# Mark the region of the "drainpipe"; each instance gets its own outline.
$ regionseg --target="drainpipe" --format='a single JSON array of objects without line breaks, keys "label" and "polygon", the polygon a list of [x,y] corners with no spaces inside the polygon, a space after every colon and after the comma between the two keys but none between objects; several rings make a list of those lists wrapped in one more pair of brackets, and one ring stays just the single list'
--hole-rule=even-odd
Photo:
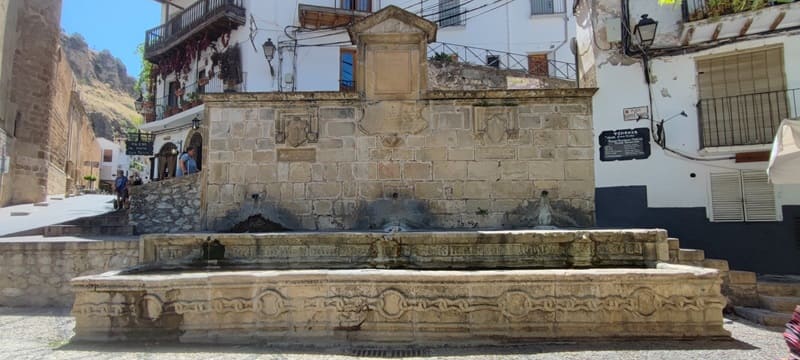
[{"label": "drainpipe", "polygon": [[569,16],[567,15],[566,8],[566,2],[564,2],[564,6],[565,10],[563,19],[564,21],[564,39],[553,51],[554,57],[553,61],[557,59],[557,51],[565,45],[569,40],[568,32],[568,28]]}]

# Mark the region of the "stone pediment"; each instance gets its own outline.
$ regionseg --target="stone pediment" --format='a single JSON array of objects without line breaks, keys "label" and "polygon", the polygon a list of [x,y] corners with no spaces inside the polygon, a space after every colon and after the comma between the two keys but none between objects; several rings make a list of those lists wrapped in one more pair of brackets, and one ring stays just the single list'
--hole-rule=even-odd
[{"label": "stone pediment", "polygon": [[437,28],[436,24],[412,13],[395,6],[388,6],[383,9],[365,18],[351,26],[348,30],[352,43],[357,45],[359,36],[365,34],[398,34],[421,33],[429,43],[436,41],[436,36]]}]

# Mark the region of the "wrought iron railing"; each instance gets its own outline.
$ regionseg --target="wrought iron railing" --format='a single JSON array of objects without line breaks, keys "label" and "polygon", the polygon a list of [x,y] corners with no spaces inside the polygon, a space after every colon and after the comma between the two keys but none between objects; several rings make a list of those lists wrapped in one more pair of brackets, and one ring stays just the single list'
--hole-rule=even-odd
[{"label": "wrought iron railing", "polygon": [[777,128],[782,120],[788,118],[794,118],[800,116],[797,106],[800,102],[800,89],[785,90],[707,99],[701,99],[698,104],[700,139],[701,148],[712,147],[768,144],[772,142]]},{"label": "wrought iron railing", "polygon": [[[179,113],[202,103],[198,98],[200,94],[206,94],[230,92],[246,92],[246,83],[247,73],[242,73],[243,82],[238,84],[228,84],[223,80],[216,77],[210,78],[206,81],[189,84],[183,87],[183,93],[179,96],[172,96],[172,103],[169,95],[155,99],[155,104],[154,108],[155,116],[155,120],[160,120]],[[193,96],[196,93],[198,97]]]},{"label": "wrought iron railing", "polygon": [[242,18],[245,18],[245,9],[243,6],[243,0],[199,0],[170,19],[165,23],[146,32],[145,49],[146,54],[169,46],[174,41],[195,30],[202,24],[209,19],[217,15],[225,13],[231,13]]},{"label": "wrought iron railing", "polygon": [[[524,54],[519,54],[475,47],[448,43],[436,42],[430,44],[428,48],[428,58],[435,59],[445,56],[449,56],[451,60],[465,63],[492,67],[505,70],[517,70],[522,72],[529,73],[531,69],[528,68],[528,56]],[[575,64],[571,63],[553,60],[548,60],[548,67],[546,74],[550,77],[569,80],[575,80],[577,72]],[[544,71],[536,71],[535,74],[541,74],[545,73]]]},{"label": "wrought iron railing", "polygon": [[564,0],[530,0],[531,4],[531,15],[563,14],[566,12],[566,5]]},{"label": "wrought iron railing", "polygon": [[683,0],[681,4],[684,21],[693,21],[730,14],[738,13],[755,10],[770,6],[794,2],[799,0],[783,0],[761,1],[729,1],[707,0]]}]

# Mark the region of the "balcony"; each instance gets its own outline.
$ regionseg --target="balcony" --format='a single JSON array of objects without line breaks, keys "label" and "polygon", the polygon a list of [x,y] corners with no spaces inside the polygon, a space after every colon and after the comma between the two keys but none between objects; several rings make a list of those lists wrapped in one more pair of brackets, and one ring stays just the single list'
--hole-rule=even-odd
[{"label": "balcony", "polygon": [[362,18],[370,15],[372,10],[370,1],[361,0],[357,1],[351,0],[346,0],[341,3],[342,7],[330,7],[302,4],[298,6],[299,19],[301,26],[313,29],[320,29],[346,26]]},{"label": "balcony", "polygon": [[698,107],[701,148],[768,144],[772,142],[777,128],[783,119],[800,117],[797,105],[800,101],[800,89],[785,90],[699,100]]},{"label": "balcony", "polygon": [[[227,83],[223,80],[217,77],[213,77],[202,82],[189,84],[183,87],[180,97],[174,94],[155,99],[154,109],[152,117],[148,122],[161,120],[203,104],[199,95],[206,94],[232,92],[242,92],[246,91],[246,83],[235,84]],[[243,73],[241,78],[246,79],[246,73]]]},{"label": "balcony", "polygon": [[156,62],[176,46],[181,44],[188,40],[207,36],[211,39],[215,39],[227,32],[237,28],[246,23],[246,12],[243,6],[243,0],[199,0],[192,5],[176,15],[163,24],[146,32],[145,47],[145,57],[148,61]]},{"label": "balcony", "polygon": [[786,4],[797,1],[798,0],[749,1],[722,0],[685,0],[681,3],[684,20],[686,22],[699,20],[709,18],[714,18],[727,15],[757,10],[772,6]]}]

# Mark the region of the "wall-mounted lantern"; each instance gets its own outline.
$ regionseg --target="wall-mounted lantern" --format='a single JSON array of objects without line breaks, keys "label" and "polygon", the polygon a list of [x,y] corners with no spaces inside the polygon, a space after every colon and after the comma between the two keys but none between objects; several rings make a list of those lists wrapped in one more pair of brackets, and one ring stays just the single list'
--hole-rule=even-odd
[{"label": "wall-mounted lantern", "polygon": [[270,74],[274,77],[275,76],[273,67],[272,66],[271,61],[273,60],[276,49],[276,48],[275,44],[271,41],[271,38],[267,38],[269,39],[262,45],[263,52],[265,57],[268,62],[270,70]]},{"label": "wall-mounted lantern", "polygon": [[648,48],[653,44],[655,39],[658,22],[648,17],[648,14],[643,14],[634,29],[634,34],[637,38],[641,47],[644,49]]},{"label": "wall-mounted lantern", "polygon": [[197,115],[193,118],[192,123],[192,129],[196,130],[200,128],[201,121]]}]

